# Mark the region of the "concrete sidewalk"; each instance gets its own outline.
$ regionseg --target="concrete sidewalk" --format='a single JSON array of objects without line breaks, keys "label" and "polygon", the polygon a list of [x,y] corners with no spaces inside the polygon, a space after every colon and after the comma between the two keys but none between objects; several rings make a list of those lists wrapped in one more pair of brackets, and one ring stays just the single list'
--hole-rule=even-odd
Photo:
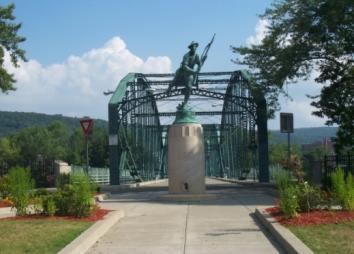
[{"label": "concrete sidewalk", "polygon": [[[274,204],[274,197],[267,195],[267,190],[260,188],[244,187],[234,184],[208,179],[207,183],[209,187],[218,186],[218,188],[213,188],[207,193],[219,195],[218,199],[196,202],[165,202],[158,200],[159,196],[167,193],[167,188],[161,192],[161,188],[156,191],[135,192],[116,194],[100,205],[105,208],[124,210],[125,217],[110,229],[87,253],[120,253],[179,254],[185,253],[192,254],[206,253],[211,254],[218,253],[222,254],[231,253],[278,253],[282,252],[275,242],[265,234],[252,215],[256,207],[263,208]],[[157,187],[162,187],[163,183],[160,183]],[[167,186],[167,181],[164,185]]]}]

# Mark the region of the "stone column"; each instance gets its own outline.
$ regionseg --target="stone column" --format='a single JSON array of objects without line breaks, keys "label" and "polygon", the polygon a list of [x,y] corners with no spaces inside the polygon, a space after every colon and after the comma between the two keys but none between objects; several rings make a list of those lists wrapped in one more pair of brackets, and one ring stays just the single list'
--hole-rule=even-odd
[{"label": "stone column", "polygon": [[204,152],[203,129],[200,123],[187,123],[185,124],[174,124],[170,126],[168,133],[168,165],[169,187],[169,194],[205,194],[205,156]]}]

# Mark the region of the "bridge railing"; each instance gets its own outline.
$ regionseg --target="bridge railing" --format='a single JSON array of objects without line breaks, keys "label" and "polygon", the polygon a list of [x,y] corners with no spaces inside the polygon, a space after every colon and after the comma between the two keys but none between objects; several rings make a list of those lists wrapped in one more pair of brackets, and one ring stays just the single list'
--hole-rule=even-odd
[{"label": "bridge railing", "polygon": [[[89,167],[88,172],[88,174],[94,182],[100,185],[109,185],[110,181],[109,168],[105,168]],[[84,168],[85,169],[83,166],[73,165],[71,167],[71,172],[75,173],[80,172],[84,172]]]}]

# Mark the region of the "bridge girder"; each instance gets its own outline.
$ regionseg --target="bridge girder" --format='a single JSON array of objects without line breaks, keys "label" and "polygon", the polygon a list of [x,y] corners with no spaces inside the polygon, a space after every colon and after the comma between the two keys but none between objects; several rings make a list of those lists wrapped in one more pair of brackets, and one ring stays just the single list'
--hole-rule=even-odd
[{"label": "bridge girder", "polygon": [[[267,119],[263,117],[266,109],[264,96],[257,90],[257,86],[243,70],[234,72],[218,72],[200,73],[198,77],[198,86],[192,88],[191,95],[196,96],[215,99],[223,101],[223,110],[218,112],[212,111],[196,112],[196,114],[205,116],[218,114],[222,116],[220,125],[204,126],[207,166],[206,173],[221,176],[227,174],[232,177],[241,178],[248,174],[251,168],[259,168],[259,180],[263,182],[269,181],[269,177],[267,161],[268,155],[261,155],[260,151],[264,152],[267,144],[256,144],[256,125],[258,129],[258,140],[265,142],[264,135],[267,131]],[[174,74],[148,74],[130,73],[119,84],[109,103],[109,122],[110,168],[111,184],[118,184],[130,180],[147,180],[155,178],[157,174],[162,177],[167,174],[166,143],[164,128],[160,123],[160,116],[174,116],[173,112],[159,113],[157,102],[166,99],[183,95],[184,88],[175,88],[168,92],[164,91],[154,93],[153,87],[167,88],[171,83]],[[209,90],[205,86],[215,84],[226,84],[224,92]],[[162,78],[165,80],[149,80],[149,78]],[[226,74],[227,78],[215,78]],[[204,76],[214,78],[199,79]],[[258,159],[256,152],[258,147]]]}]

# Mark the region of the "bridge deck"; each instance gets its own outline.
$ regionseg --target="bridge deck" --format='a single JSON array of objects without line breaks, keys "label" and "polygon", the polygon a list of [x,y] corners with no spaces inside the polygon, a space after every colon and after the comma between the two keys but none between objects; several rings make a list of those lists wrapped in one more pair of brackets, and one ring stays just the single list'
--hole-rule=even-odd
[{"label": "bridge deck", "polygon": [[210,254],[217,253],[280,253],[281,251],[277,245],[260,227],[252,215],[256,207],[266,207],[274,204],[274,197],[268,194],[267,188],[252,188],[210,179],[207,179],[208,193],[220,195],[219,199],[196,202],[167,202],[159,201],[159,196],[167,193],[167,182],[144,188],[144,192],[138,191],[115,194],[101,205],[105,208],[116,209],[124,209],[125,217],[115,225],[90,249],[88,253],[150,253],[157,254],[161,253],[176,254],[188,253],[193,254],[206,253]]}]

